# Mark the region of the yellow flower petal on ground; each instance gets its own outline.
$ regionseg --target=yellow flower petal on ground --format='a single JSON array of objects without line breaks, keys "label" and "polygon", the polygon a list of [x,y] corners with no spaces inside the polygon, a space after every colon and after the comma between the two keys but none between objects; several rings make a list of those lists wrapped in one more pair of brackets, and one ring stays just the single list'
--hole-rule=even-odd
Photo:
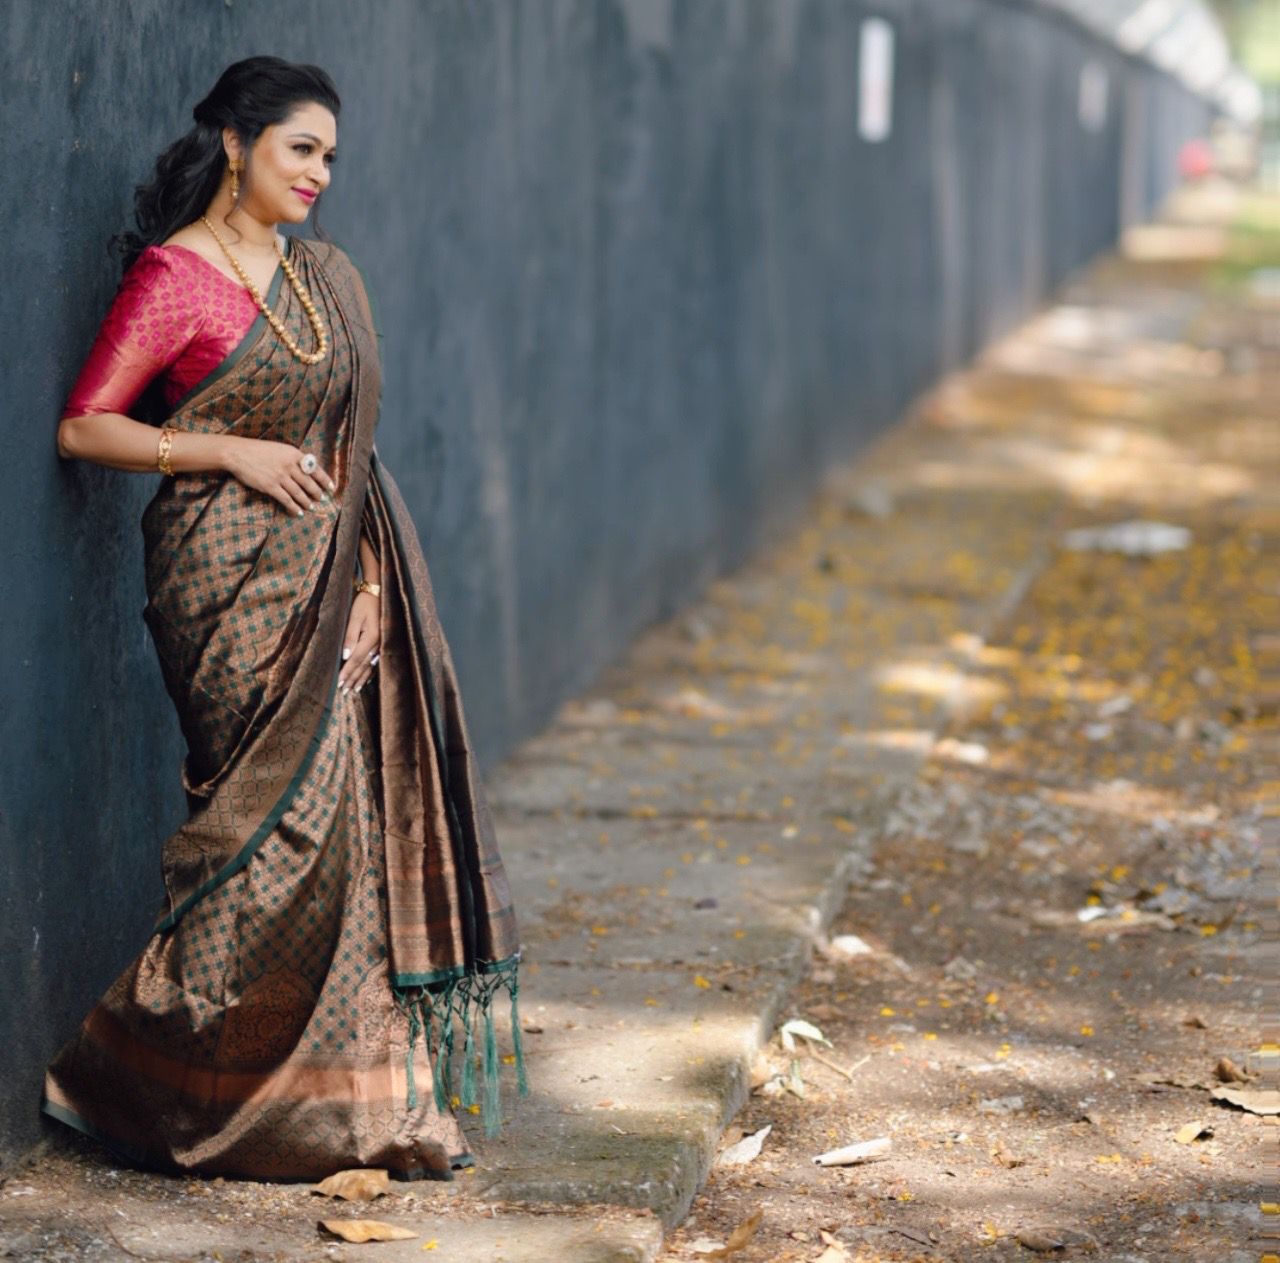
[{"label": "yellow flower petal on ground", "polygon": [[892,1016],[896,1015],[896,1011],[892,1008],[887,1006],[881,1008],[880,1013],[881,1016]]},{"label": "yellow flower petal on ground", "polygon": [[709,980],[700,974],[696,974],[693,980],[694,985],[701,988],[708,988],[712,985]]},{"label": "yellow flower petal on ground", "polygon": [[1094,1028],[1090,1025],[1085,1024],[1080,1027],[1080,1035],[1088,1037],[1094,1035]]}]

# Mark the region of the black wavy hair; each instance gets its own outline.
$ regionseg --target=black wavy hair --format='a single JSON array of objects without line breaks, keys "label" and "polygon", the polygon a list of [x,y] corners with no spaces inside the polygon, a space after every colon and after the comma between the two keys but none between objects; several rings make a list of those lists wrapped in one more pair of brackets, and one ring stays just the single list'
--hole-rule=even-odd
[{"label": "black wavy hair", "polygon": [[[228,65],[208,94],[193,109],[194,126],[159,155],[151,178],[135,188],[135,218],[138,230],[121,232],[111,239],[111,246],[119,253],[124,271],[128,269],[146,247],[160,243],[204,212],[219,188],[227,162],[222,139],[222,128],[234,128],[247,152],[266,127],[282,122],[299,104],[318,103],[338,116],[341,102],[331,77],[318,66],[291,62],[261,54]],[[313,220],[315,235],[327,240],[317,221]]]}]

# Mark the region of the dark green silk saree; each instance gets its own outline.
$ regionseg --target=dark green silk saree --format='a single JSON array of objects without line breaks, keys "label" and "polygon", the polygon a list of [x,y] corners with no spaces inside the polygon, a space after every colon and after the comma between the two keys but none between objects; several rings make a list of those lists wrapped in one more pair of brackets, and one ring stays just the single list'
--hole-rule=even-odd
[{"label": "dark green silk saree", "polygon": [[[317,1179],[346,1166],[387,1167],[394,1177],[452,1179],[454,1167],[474,1164],[454,1108],[480,1112],[487,1136],[500,1128],[500,1063],[513,1064],[518,1093],[527,1094],[517,1007],[519,947],[515,917],[424,557],[409,512],[373,445],[381,392],[377,339],[361,275],[337,246],[294,238],[290,258],[330,331],[331,354],[315,366],[297,361],[260,316],[233,354],[174,407],[167,422],[181,430],[275,439],[313,453],[338,484],[334,498],[299,517],[224,472],[181,474],[164,480],[143,514],[148,624],[188,748],[181,772],[191,816],[162,846],[165,900],[144,950],[118,977],[47,1068],[42,1109],[149,1168],[270,1179]],[[382,582],[380,662],[362,693],[343,695],[336,685],[362,532],[378,554]],[[268,301],[302,346],[312,337],[300,304],[278,273]],[[511,1055],[498,1057],[493,1004],[504,986],[510,998]],[[454,1066],[455,1019],[463,1026],[461,1066]]]}]

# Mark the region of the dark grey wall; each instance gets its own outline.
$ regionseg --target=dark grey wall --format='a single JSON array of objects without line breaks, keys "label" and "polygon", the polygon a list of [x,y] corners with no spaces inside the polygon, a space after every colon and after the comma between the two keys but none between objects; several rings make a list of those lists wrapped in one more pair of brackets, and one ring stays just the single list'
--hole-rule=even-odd
[{"label": "dark grey wall", "polygon": [[[1169,186],[1177,142],[1204,124],[1203,108],[1172,83],[1091,43],[1061,18],[985,0],[542,0],[101,0],[14,0],[1,8],[4,127],[0,129],[0,219],[6,230],[0,333],[6,416],[0,439],[3,622],[0,626],[0,937],[7,966],[0,978],[0,1158],[37,1138],[42,1065],[144,940],[159,896],[158,844],[183,819],[179,736],[144,626],[139,516],[157,478],[57,460],[53,440],[60,407],[117,281],[102,244],[126,219],[133,189],[226,62],[262,50],[326,65],[345,96],[339,160],[324,219],[367,272],[384,327],[385,395],[378,446],[415,512],[485,764],[539,726],[647,624],[672,612],[787,522],[824,468],[894,418],[915,392],[1033,307],[1067,272],[1113,240],[1121,212],[1140,214]],[[869,12],[890,17],[897,30],[895,129],[889,142],[868,146],[856,134],[858,27]],[[1092,56],[1110,73],[1111,107],[1102,132],[1086,134],[1076,116],[1080,65]]]}]

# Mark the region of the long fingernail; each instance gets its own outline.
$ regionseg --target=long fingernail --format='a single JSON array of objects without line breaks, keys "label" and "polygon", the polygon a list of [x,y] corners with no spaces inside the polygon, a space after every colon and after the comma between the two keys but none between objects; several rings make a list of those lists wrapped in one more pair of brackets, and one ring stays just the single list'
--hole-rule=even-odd
[{"label": "long fingernail", "polygon": [[342,660],[346,660],[350,657],[351,651],[350,647],[344,647],[342,654]]}]

